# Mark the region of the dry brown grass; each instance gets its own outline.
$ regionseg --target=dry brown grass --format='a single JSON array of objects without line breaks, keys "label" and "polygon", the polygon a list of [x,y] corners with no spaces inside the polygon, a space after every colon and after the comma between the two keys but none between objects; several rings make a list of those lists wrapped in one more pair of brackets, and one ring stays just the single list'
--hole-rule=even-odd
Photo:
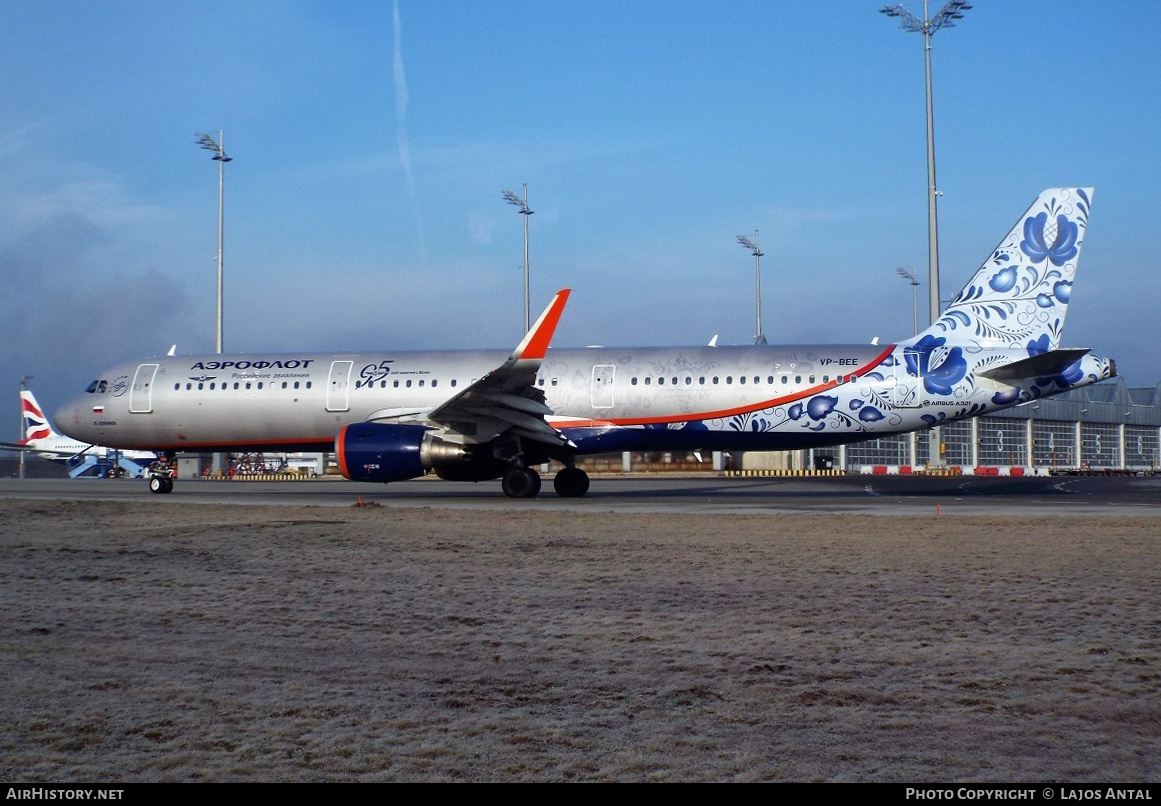
[{"label": "dry brown grass", "polygon": [[1011,519],[829,516],[686,516],[556,513],[498,514],[429,510],[167,506],[0,501],[0,649],[5,683],[0,702],[0,779],[13,781],[522,780],[1158,781],[1161,775],[1161,625],[1156,521],[1151,519]]}]

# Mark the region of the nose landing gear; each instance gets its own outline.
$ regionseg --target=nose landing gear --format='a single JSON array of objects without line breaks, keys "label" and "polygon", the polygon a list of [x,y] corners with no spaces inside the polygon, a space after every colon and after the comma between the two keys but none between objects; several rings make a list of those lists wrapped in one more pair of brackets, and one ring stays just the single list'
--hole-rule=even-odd
[{"label": "nose landing gear", "polygon": [[173,467],[169,462],[153,461],[146,471],[150,492],[154,494],[168,494],[172,492],[174,486]]}]

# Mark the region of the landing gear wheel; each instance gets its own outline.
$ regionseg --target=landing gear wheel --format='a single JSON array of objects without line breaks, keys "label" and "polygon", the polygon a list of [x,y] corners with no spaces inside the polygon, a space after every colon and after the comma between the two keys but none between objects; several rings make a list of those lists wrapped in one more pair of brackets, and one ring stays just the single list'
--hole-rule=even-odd
[{"label": "landing gear wheel", "polygon": [[580,497],[585,495],[589,488],[590,481],[587,473],[579,468],[567,467],[557,473],[553,482],[556,493],[562,497]]},{"label": "landing gear wheel", "polygon": [[149,480],[148,485],[151,493],[156,494],[162,494],[166,492],[165,485],[165,479],[158,476],[152,476]]},{"label": "landing gear wheel", "polygon": [[174,483],[173,478],[167,477],[163,479],[164,487],[162,491],[163,494],[167,494],[171,493],[174,487]]},{"label": "landing gear wheel", "polygon": [[526,468],[514,468],[506,473],[502,479],[502,489],[507,496],[513,498],[535,498],[541,490],[541,478],[537,472]]}]

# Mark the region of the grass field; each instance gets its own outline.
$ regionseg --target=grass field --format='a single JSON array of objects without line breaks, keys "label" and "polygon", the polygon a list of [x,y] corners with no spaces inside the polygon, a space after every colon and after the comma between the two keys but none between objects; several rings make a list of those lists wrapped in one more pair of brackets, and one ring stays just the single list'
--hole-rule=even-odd
[{"label": "grass field", "polygon": [[1161,777],[1161,565],[1155,519],[800,516],[698,516],[221,506],[1,501],[0,506],[0,780],[28,782],[241,781],[1158,781]]}]

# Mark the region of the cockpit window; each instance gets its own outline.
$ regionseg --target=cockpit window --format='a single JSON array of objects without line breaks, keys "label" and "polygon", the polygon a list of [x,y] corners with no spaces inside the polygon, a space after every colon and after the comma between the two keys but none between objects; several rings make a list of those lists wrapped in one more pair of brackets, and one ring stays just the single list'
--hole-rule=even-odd
[{"label": "cockpit window", "polygon": [[93,393],[102,394],[106,392],[108,384],[106,380],[95,380],[85,389],[86,393]]},{"label": "cockpit window", "polygon": [[107,389],[107,381],[101,380],[98,386],[98,393],[101,394],[105,393]]},{"label": "cockpit window", "polygon": [[98,381],[94,380],[85,390],[86,393],[95,393],[98,385]]}]

